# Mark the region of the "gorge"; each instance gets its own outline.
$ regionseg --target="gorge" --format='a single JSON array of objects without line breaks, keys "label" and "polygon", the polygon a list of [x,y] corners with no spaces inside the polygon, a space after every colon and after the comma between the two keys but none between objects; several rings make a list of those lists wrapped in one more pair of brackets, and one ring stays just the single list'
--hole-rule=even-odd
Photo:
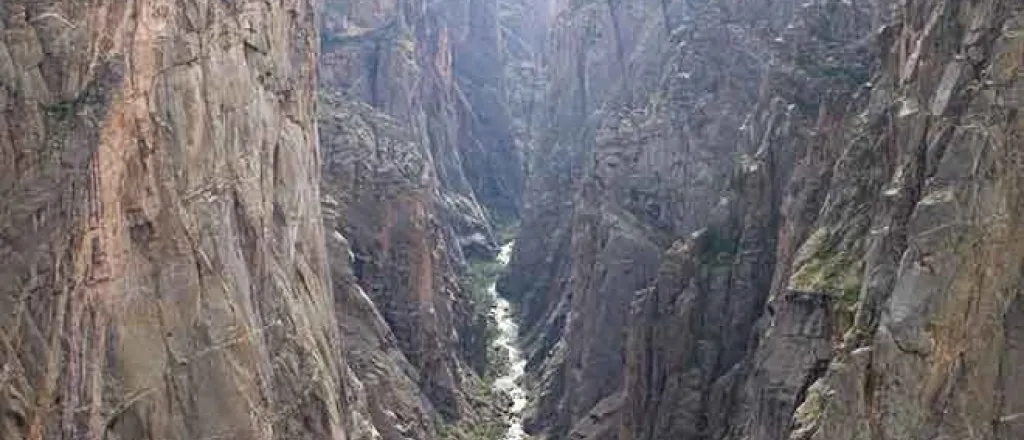
[{"label": "gorge", "polygon": [[1024,280],[1024,204],[1024,2],[1008,0],[0,0],[0,440],[321,440],[1018,440],[1024,438]]},{"label": "gorge", "polygon": [[[519,337],[520,331],[511,302],[504,298],[496,291],[496,279],[489,285],[489,290],[495,297],[494,316],[499,333],[493,344],[500,352],[507,353],[508,365],[502,375],[494,380],[494,388],[507,394],[512,400],[508,430],[499,440],[522,440],[527,437],[524,428],[522,414],[529,402],[529,397],[522,384],[525,373],[526,361],[519,346]],[[503,245],[497,259],[502,268],[507,265],[514,247],[514,242]]]}]

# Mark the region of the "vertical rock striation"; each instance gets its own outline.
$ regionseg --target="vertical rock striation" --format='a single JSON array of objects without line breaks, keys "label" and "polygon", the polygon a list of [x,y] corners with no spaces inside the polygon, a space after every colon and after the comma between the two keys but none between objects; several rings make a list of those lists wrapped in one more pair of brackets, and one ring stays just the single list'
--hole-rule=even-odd
[{"label": "vertical rock striation", "polygon": [[[758,102],[758,84],[769,68],[766,37],[781,32],[791,5],[765,2],[727,2],[710,5],[685,2],[610,2],[556,4],[556,19],[549,38],[549,86],[546,121],[533,154],[525,198],[523,228],[504,288],[522,301],[525,321],[540,328],[530,338],[535,351],[532,366],[540,394],[534,428],[558,436],[571,434],[580,438],[613,438],[618,432],[617,422],[586,423],[574,429],[578,420],[616,418],[623,400],[629,308],[635,293],[645,289],[656,277],[662,255],[676,239],[730,215],[723,198],[733,179],[734,158],[745,151],[740,130],[748,111]],[[763,301],[747,296],[735,305],[737,328],[726,336],[726,345],[743,344]],[[759,279],[770,277],[770,254],[745,262]],[[723,227],[721,242],[739,238],[733,223],[743,224],[742,216]],[[751,181],[751,186],[764,183],[768,177]]]},{"label": "vertical rock striation", "polygon": [[0,236],[0,437],[7,439],[167,439],[171,438],[322,439],[369,438],[339,345],[337,322],[332,313],[319,194],[320,167],[314,115],[318,37],[313,3],[304,1],[240,2],[181,1],[8,1],[0,5]]},{"label": "vertical rock striation", "polygon": [[6,0],[0,11],[0,439],[475,439],[492,435],[502,412],[482,378],[491,373],[487,304],[464,280],[471,261],[496,254],[500,227],[521,221],[515,253],[498,289],[518,303],[534,399],[526,430],[550,440],[797,440],[1016,439],[1024,437],[1024,378],[1018,372],[1024,314],[1021,231],[1024,130],[1024,5],[1015,0],[633,0],[423,0],[125,1]]},{"label": "vertical rock striation", "polygon": [[536,148],[531,153],[521,235],[504,288],[520,300],[533,351],[530,371],[540,396],[532,428],[553,438],[688,439],[791,439],[1016,438],[1013,362],[1020,255],[1015,249],[1020,147],[1020,4],[1003,1],[955,2],[939,1],[875,2],[822,0],[810,2],[556,2],[546,57],[549,86]]},{"label": "vertical rock striation", "polygon": [[1022,118],[1019,114],[1023,41],[1020,36],[1024,11],[1018,2],[994,1],[970,2],[911,1],[894,7],[891,23],[882,30],[882,60],[866,115],[885,121],[869,133],[894,151],[894,166],[882,191],[869,202],[878,207],[867,236],[857,311],[844,344],[822,379],[813,385],[798,412],[793,439],[876,439],[957,437],[991,439],[1017,438],[1023,432],[1016,416],[1020,407],[1015,397],[1022,386],[1011,366],[1016,355],[1021,253],[1018,247],[1019,191]]}]

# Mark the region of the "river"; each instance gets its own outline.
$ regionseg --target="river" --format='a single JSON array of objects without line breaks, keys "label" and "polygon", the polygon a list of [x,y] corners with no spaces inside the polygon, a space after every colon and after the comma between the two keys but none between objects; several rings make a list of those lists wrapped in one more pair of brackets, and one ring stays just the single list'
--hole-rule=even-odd
[{"label": "river", "polygon": [[[512,414],[510,421],[511,425],[502,440],[522,440],[527,438],[523,428],[522,413],[528,402],[526,391],[522,387],[519,382],[524,374],[526,361],[518,344],[519,327],[510,302],[497,293],[496,282],[492,282],[488,288],[488,292],[495,297],[494,315],[499,329],[499,334],[494,343],[498,349],[505,351],[509,354],[510,365],[505,375],[495,379],[494,387],[508,394],[513,399]],[[504,270],[509,262],[514,242],[510,242],[502,246],[497,260]]]}]

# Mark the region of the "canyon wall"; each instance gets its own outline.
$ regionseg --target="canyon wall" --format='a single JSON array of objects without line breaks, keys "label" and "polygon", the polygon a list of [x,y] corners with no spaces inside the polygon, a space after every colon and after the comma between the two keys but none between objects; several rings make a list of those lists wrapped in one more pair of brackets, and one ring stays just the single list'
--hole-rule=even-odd
[{"label": "canyon wall", "polygon": [[539,438],[587,440],[798,440],[1015,439],[1024,437],[1021,362],[1023,251],[1020,245],[1024,134],[1024,6],[1018,0],[424,0],[124,1],[6,0],[0,14],[0,439],[477,439],[499,436],[506,401],[487,386],[498,365],[489,346],[490,310],[471,281],[507,231],[518,222],[515,253],[498,289],[517,303],[534,397],[525,428]]},{"label": "canyon wall", "polygon": [[789,286],[803,290],[803,279],[824,279],[823,290],[834,290],[833,263],[844,258],[850,261],[859,284],[854,318],[842,327],[846,332],[826,372],[806,390],[806,397],[797,411],[793,439],[1017,438],[1024,434],[1019,418],[1021,381],[1013,366],[1020,355],[1021,249],[1015,245],[1019,240],[1021,162],[1018,158],[1024,145],[1024,119],[1021,115],[1024,9],[1018,1],[967,2],[910,1],[893,8],[891,22],[879,31],[880,65],[860,118],[845,131],[855,140],[862,133],[878,145],[872,148],[874,168],[882,161],[879,152],[890,152],[891,164],[868,197],[859,197],[834,184],[830,200],[848,200],[847,218],[858,218],[853,212],[873,212],[863,223],[862,246],[843,247],[857,235],[836,233],[849,222],[837,216],[821,217],[800,250]]},{"label": "canyon wall", "polygon": [[520,240],[502,288],[522,304],[533,385],[539,396],[530,429],[551,438],[600,439],[791,439],[1015,438],[1019,432],[1012,368],[1021,255],[1014,250],[1020,129],[1021,6],[1015,2],[867,1],[753,2],[557,2],[545,56],[548,90],[535,152],[531,153]]},{"label": "canyon wall", "polygon": [[13,1],[0,5],[0,152],[0,228],[3,286],[0,295],[0,432],[3,438],[367,438],[400,439],[462,438],[497,424],[504,400],[488,390],[482,378],[493,374],[488,344],[489,312],[465,280],[470,260],[492,257],[496,251],[495,225],[514,223],[518,215],[522,156],[533,93],[507,78],[530,76],[537,24],[524,20],[524,4],[481,0],[434,3],[373,1],[128,2]]},{"label": "canyon wall", "polygon": [[[533,153],[525,198],[522,230],[503,289],[521,301],[525,322],[536,330],[527,336],[534,354],[531,363],[539,396],[533,428],[560,437],[614,438],[618,431],[618,414],[624,398],[628,313],[635,294],[655,279],[662,254],[677,240],[730,213],[724,198],[734,177],[735,158],[746,151],[740,126],[759,99],[759,84],[769,69],[767,36],[782,29],[793,7],[769,2],[718,2],[710,5],[685,2],[611,2],[581,2],[561,6],[547,47],[549,92],[542,119],[551,123],[539,130],[537,151]],[[729,347],[747,340],[750,322],[763,301],[744,296],[744,303],[734,305],[738,328],[722,336]],[[751,256],[751,265],[763,264],[763,258]]]},{"label": "canyon wall", "polygon": [[493,258],[497,250],[497,225],[511,224],[518,217],[524,128],[515,132],[513,121],[526,98],[505,83],[512,61],[528,62],[533,48],[509,49],[499,20],[507,19],[496,0],[421,2],[348,1],[325,2],[320,89],[320,136],[324,176],[322,184],[336,299],[343,332],[343,350],[352,358],[353,372],[367,388],[387,390],[367,396],[374,425],[387,438],[423,439],[469,435],[489,430],[502,411],[501,400],[481,380],[495,373],[489,349],[490,309],[481,289],[466,282],[473,260]]},{"label": "canyon wall", "polygon": [[318,32],[314,3],[305,1],[38,1],[6,0],[0,10],[0,261],[0,439],[162,439],[177,438],[316,439],[375,438],[342,353],[337,322],[333,313],[320,203],[320,170],[315,115]]}]

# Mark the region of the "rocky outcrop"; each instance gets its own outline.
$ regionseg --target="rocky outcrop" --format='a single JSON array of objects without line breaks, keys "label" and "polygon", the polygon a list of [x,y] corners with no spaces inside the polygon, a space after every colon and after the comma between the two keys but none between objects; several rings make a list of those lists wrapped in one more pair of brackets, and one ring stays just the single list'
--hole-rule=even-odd
[{"label": "rocky outcrop", "polygon": [[466,176],[459,144],[461,127],[458,113],[461,102],[454,83],[451,42],[445,17],[432,10],[428,13],[417,3],[402,2],[387,5],[369,0],[350,4],[328,3],[325,10],[324,53],[321,61],[323,93],[348,101],[364,103],[401,124],[409,139],[426,159],[427,168],[421,171],[431,173],[437,200],[424,200],[436,206],[438,214],[444,217],[445,239],[465,245],[452,246],[453,259],[464,261],[463,249],[483,256],[493,252],[494,243],[489,219]]},{"label": "rocky outcrop", "polygon": [[376,438],[347,369],[332,308],[319,198],[319,166],[314,114],[318,33],[312,2],[8,1],[0,5],[0,222],[0,420],[0,437],[7,439],[110,439],[228,438],[279,439]]},{"label": "rocky outcrop", "polygon": [[[1003,320],[1012,318],[1013,294],[983,297],[1004,305],[986,314],[983,300],[957,303],[951,298],[969,298],[975,287],[993,280],[974,271],[1003,264],[1017,266],[1019,256],[995,243],[988,221],[994,218],[1014,219],[1014,208],[981,196],[1009,189],[997,183],[1020,173],[1012,165],[1013,147],[1002,149],[986,135],[977,138],[967,134],[984,119],[984,132],[1015,139],[1019,117],[1005,99],[1014,96],[1016,75],[1002,76],[1014,62],[1000,53],[1016,51],[1005,35],[1012,35],[1020,7],[998,2],[970,5],[923,1],[907,3],[894,10],[807,9],[808,30],[816,23],[830,23],[858,15],[883,23],[868,40],[876,70],[867,88],[839,106],[824,98],[818,106],[820,122],[832,120],[831,129],[816,129],[820,165],[800,160],[789,187],[804,188],[807,177],[818,173],[825,198],[803,198],[791,192],[780,237],[772,294],[776,299],[790,292],[813,293],[833,301],[832,329],[802,344],[785,348],[784,316],[777,307],[767,309],[768,327],[758,335],[759,345],[748,364],[751,369],[730,413],[728,438],[863,438],[879,439],[944,437],[1013,438],[1013,423],[1003,426],[1004,391],[1016,387],[1012,382],[978,388],[977,383],[1002,381],[1001,361],[985,358],[992,353],[1013,353],[995,337],[965,330],[987,328],[1001,335],[1013,334]],[[994,278],[1015,284],[1019,274],[1010,268]],[[969,407],[953,404],[969,394],[975,400]],[[943,339],[948,329],[963,329],[954,340]],[[971,213],[953,206],[985,206]],[[825,91],[841,91],[843,86],[833,81]],[[999,261],[986,259],[990,250],[1000,255]],[[825,352],[823,338],[831,339],[831,350]],[[818,60],[811,66],[827,66],[827,58]],[[841,67],[857,66],[844,59]],[[1005,189],[988,191],[990,184]]]},{"label": "rocky outcrop", "polygon": [[[436,186],[431,184],[429,156],[422,156],[411,136],[405,136],[397,124],[366,105],[327,102],[320,127],[324,156],[324,192],[327,202],[336,212],[330,229],[351,243],[351,252],[336,252],[333,266],[352,267],[360,288],[375,302],[401,350],[418,371],[425,394],[452,417],[459,411],[458,382],[463,359],[458,353],[457,326],[469,319],[470,307],[458,284],[457,272],[446,250],[445,234],[436,214]],[[338,292],[346,296],[362,296],[357,292]]]}]

